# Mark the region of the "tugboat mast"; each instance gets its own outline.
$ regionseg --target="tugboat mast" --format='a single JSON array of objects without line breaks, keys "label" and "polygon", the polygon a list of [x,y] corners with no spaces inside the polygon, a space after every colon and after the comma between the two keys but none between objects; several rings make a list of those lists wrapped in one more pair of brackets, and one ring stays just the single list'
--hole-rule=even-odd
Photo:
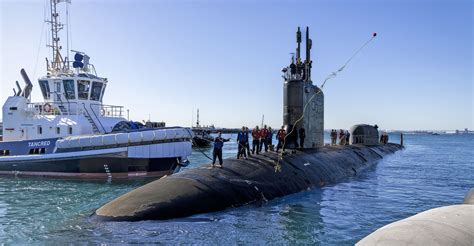
[{"label": "tugboat mast", "polygon": [[50,0],[50,20],[45,21],[51,25],[51,44],[46,46],[52,48],[52,56],[51,65],[47,60],[47,68],[48,72],[57,72],[67,70],[69,66],[68,63],[68,58],[63,59],[61,52],[62,47],[59,42],[60,41],[59,32],[61,30],[64,28],[64,24],[60,23],[59,18],[59,14],[57,11],[57,4],[60,2],[66,2],[66,4],[70,2],[70,0]]}]

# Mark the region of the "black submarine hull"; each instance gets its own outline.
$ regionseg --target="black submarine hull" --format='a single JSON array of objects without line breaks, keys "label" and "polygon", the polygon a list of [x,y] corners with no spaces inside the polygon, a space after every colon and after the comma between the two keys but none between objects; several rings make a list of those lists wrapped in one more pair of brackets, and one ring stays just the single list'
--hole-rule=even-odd
[{"label": "black submarine hull", "polygon": [[[225,159],[223,168],[212,168],[208,165],[199,168],[189,169],[171,176],[167,176],[138,188],[123,195],[99,208],[92,216],[93,221],[122,221],[163,220],[189,216],[196,214],[212,212],[268,200],[328,184],[335,183],[345,178],[356,175],[365,169],[373,165],[387,154],[391,154],[403,148],[401,145],[389,143],[384,145],[368,146],[359,145],[324,147],[300,150],[285,155],[279,160],[279,154],[271,152],[251,157],[247,160],[239,159]],[[276,173],[275,168],[278,161],[281,166],[281,171]]]}]

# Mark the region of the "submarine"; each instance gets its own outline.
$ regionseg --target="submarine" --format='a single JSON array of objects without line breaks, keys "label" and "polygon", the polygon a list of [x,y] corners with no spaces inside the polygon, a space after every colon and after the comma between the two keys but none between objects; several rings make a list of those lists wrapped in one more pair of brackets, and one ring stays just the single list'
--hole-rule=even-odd
[{"label": "submarine", "polygon": [[[224,160],[224,168],[212,168],[210,164],[187,170],[156,180],[129,192],[109,202],[98,209],[91,216],[92,221],[124,221],[165,220],[218,211],[253,204],[258,204],[279,197],[336,183],[351,176],[355,176],[374,165],[381,159],[402,149],[404,144],[389,143],[380,144],[378,140],[379,136],[378,127],[366,124],[355,125],[350,130],[349,145],[324,146],[324,95],[321,89],[312,83],[311,76],[312,62],[310,56],[312,42],[309,36],[309,28],[306,28],[306,57],[303,62],[300,55],[301,41],[301,32],[299,27],[296,36],[297,41],[296,58],[292,57],[291,64],[283,69],[283,123],[288,133],[284,142],[285,150],[281,152],[268,152],[245,159],[228,158]],[[298,146],[296,131],[304,127],[306,134],[304,146]]]}]

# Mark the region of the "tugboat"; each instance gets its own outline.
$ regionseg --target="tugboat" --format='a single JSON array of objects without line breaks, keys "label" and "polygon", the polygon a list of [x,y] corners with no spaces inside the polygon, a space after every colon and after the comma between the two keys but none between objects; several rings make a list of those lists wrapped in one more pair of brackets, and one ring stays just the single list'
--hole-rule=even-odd
[{"label": "tugboat", "polygon": [[211,132],[211,128],[202,126],[200,125],[199,116],[199,108],[197,111],[197,119],[196,126],[191,128],[194,134],[193,141],[193,146],[196,147],[209,147],[214,140],[210,134]]},{"label": "tugboat", "polygon": [[187,157],[191,155],[193,134],[189,128],[177,127],[148,127],[126,120],[123,116],[124,111],[123,106],[104,105],[102,101],[109,81],[105,78],[97,75],[95,67],[89,62],[90,58],[86,53],[75,51],[74,61],[70,62],[67,56],[62,58],[59,31],[65,26],[60,23],[57,5],[62,1],[50,0],[51,19],[47,21],[51,26],[51,38],[52,59],[47,61],[47,74],[38,80],[44,102],[36,103],[31,101],[32,84],[24,69],[20,69],[25,85],[23,90],[16,81],[18,91],[14,90],[14,95],[9,97],[3,106],[3,138],[0,142],[0,175],[59,177],[68,178],[88,178],[97,179],[108,178],[160,177],[179,171],[180,167],[188,164]]}]

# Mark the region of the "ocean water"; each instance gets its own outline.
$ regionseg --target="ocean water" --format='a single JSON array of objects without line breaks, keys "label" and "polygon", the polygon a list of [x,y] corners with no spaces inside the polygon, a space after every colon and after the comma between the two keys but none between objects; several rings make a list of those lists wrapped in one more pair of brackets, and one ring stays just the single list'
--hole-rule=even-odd
[{"label": "ocean water", "polygon": [[[76,244],[91,243],[96,244],[153,243],[222,245],[233,244],[284,244],[351,245],[378,228],[386,224],[428,209],[462,202],[467,191],[474,186],[474,135],[421,135],[405,135],[406,149],[386,157],[375,166],[356,177],[348,178],[342,182],[276,199],[260,206],[254,205],[181,219],[165,221],[119,222],[92,222],[88,219],[95,209],[112,199],[149,181],[145,180],[120,182],[92,182],[27,178],[0,177],[0,244]],[[191,157],[190,168],[209,163],[208,159],[196,149]],[[225,144],[224,157],[236,156],[236,142],[230,142]],[[390,141],[399,142],[398,136],[392,135]],[[211,149],[203,149],[209,156]]]}]

